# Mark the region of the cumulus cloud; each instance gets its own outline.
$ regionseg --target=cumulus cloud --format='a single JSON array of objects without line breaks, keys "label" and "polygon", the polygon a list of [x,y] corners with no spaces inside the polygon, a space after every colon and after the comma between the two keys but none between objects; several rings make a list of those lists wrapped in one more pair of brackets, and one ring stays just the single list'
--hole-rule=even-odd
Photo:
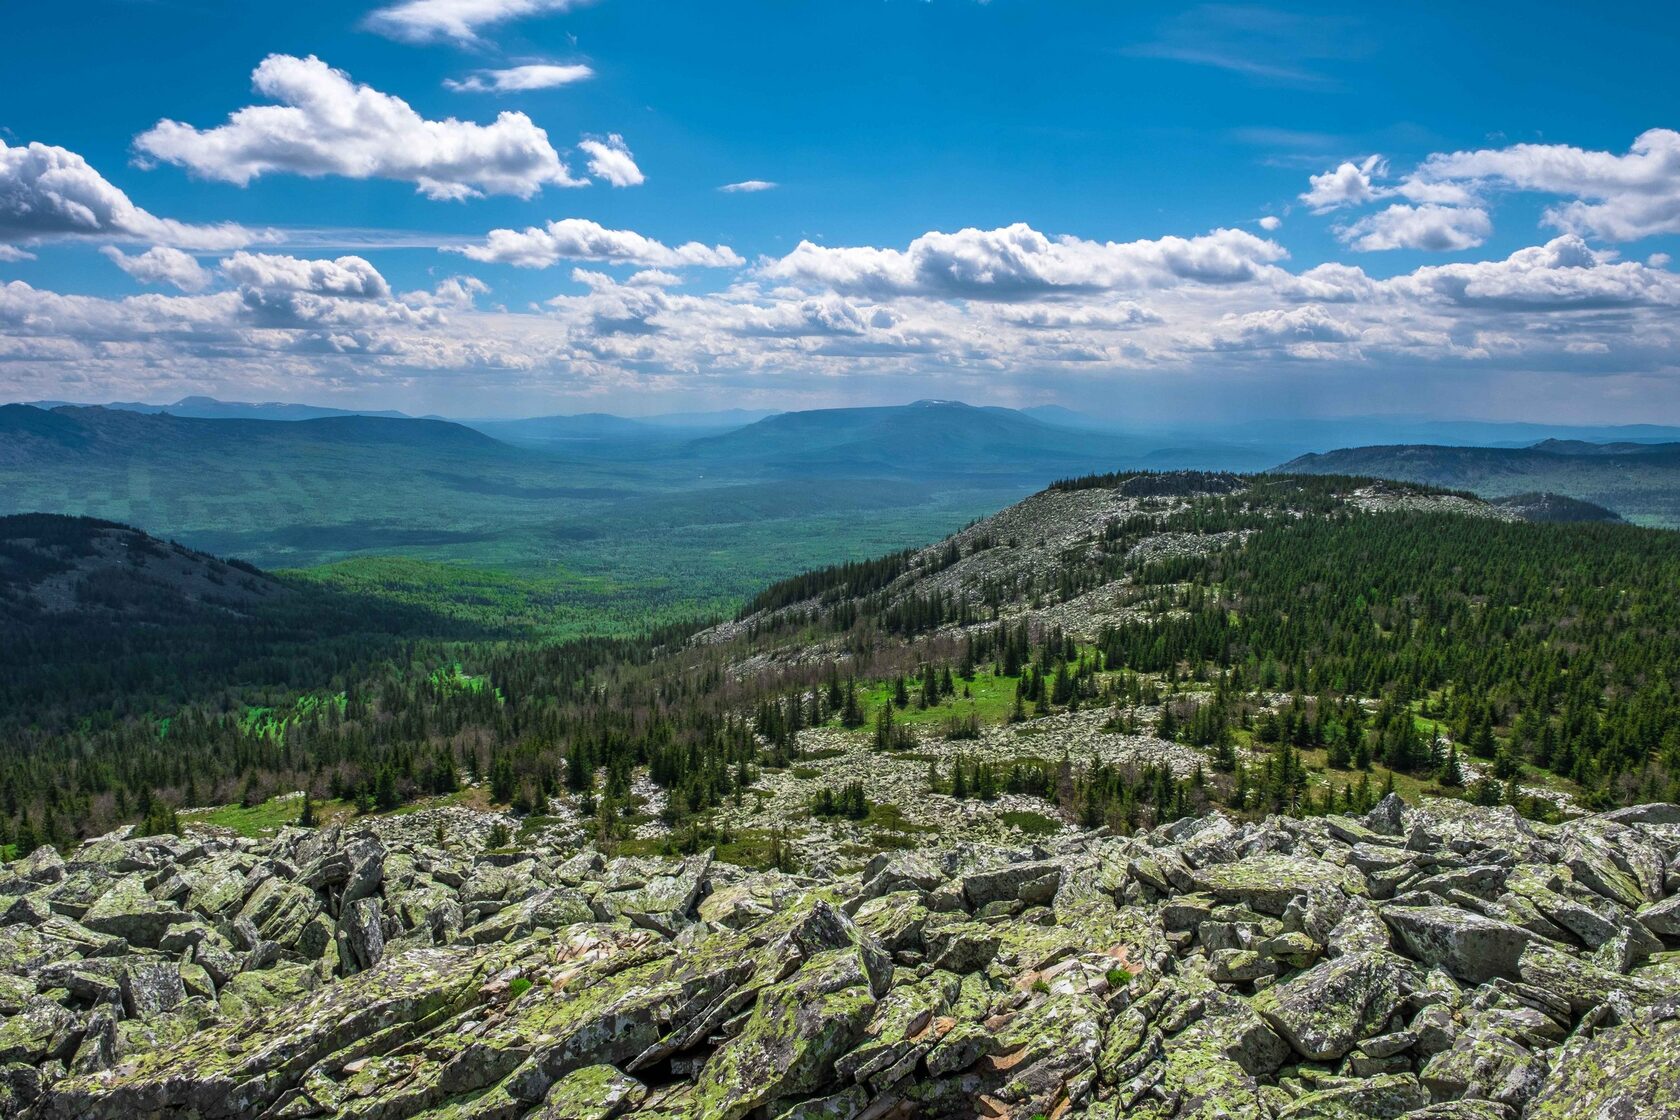
[{"label": "cumulus cloud", "polygon": [[463,80],[447,79],[443,83],[446,88],[456,92],[501,93],[524,92],[556,88],[588,80],[594,76],[593,68],[582,64],[545,64],[524,65],[502,69],[488,69],[478,70]]},{"label": "cumulus cloud", "polygon": [[1317,304],[1290,309],[1271,309],[1224,317],[1214,330],[1215,344],[1228,349],[1273,348],[1312,343],[1335,343],[1352,341],[1360,337],[1359,329],[1337,318]]},{"label": "cumulus cloud", "polygon": [[1219,284],[1252,280],[1265,266],[1288,255],[1277,244],[1241,230],[1223,229],[1195,238],[1170,237],[1125,243],[1089,241],[1069,236],[1051,238],[1022,223],[995,230],[964,229],[954,233],[931,232],[915,239],[905,251],[867,247],[827,248],[803,240],[789,255],[762,266],[765,277],[796,283],[819,284],[844,292],[930,294],[988,299],[1020,299],[1048,293],[1145,288],[1188,282]]},{"label": "cumulus cloud", "polygon": [[1275,231],[1281,227],[1282,223],[1282,219],[1275,215],[1267,215],[1260,218],[1257,224],[1264,230],[1268,232]]},{"label": "cumulus cloud", "polygon": [[757,193],[776,189],[780,185],[772,181],[753,179],[723,185],[717,189],[723,192],[728,193]]},{"label": "cumulus cloud", "polygon": [[1384,182],[1389,167],[1378,155],[1309,178],[1309,190],[1300,196],[1317,214],[1400,196],[1417,206],[1392,206],[1384,214],[1349,225],[1350,241],[1362,249],[1403,247],[1461,249],[1480,244],[1491,230],[1484,201],[1499,189],[1560,196],[1544,213],[1544,223],[1564,231],[1620,242],[1680,232],[1680,131],[1653,128],[1637,137],[1625,155],[1558,144],[1518,144],[1503,148],[1433,154],[1406,175]]},{"label": "cumulus cloud", "polygon": [[0,243],[0,262],[18,262],[38,259],[35,254],[13,245]]},{"label": "cumulus cloud", "polygon": [[564,219],[519,231],[508,229],[491,230],[484,244],[446,248],[481,262],[507,264],[525,268],[547,268],[563,260],[637,264],[653,268],[710,267],[738,267],[745,262],[731,249],[724,245],[708,246],[694,241],[672,247],[629,230],[612,230],[585,219]]},{"label": "cumulus cloud", "polygon": [[492,289],[484,281],[472,276],[453,276],[444,279],[437,284],[432,291],[417,291],[406,293],[402,296],[403,301],[411,306],[423,308],[442,308],[457,311],[472,310],[478,297],[487,293]]},{"label": "cumulus cloud", "polygon": [[104,255],[135,280],[144,284],[169,284],[182,291],[195,292],[207,288],[212,281],[212,274],[202,267],[192,255],[177,249],[162,246],[154,247],[143,253],[130,255],[113,246],[105,246],[100,250]]},{"label": "cumulus cloud", "polygon": [[1426,268],[1388,282],[1392,290],[1415,297],[1438,300],[1469,307],[1537,311],[1583,310],[1645,306],[1680,307],[1680,276],[1639,263],[1618,260],[1613,252],[1593,249],[1578,236],[1569,233],[1542,245],[1519,250],[1503,260],[1461,263]]},{"label": "cumulus cloud", "polygon": [[1383,193],[1374,184],[1372,177],[1386,172],[1386,165],[1380,156],[1373,155],[1356,164],[1350,161],[1343,162],[1332,170],[1309,178],[1310,189],[1299,197],[1314,213],[1323,213],[1343,207],[1361,205],[1382,197]]},{"label": "cumulus cloud", "polygon": [[479,29],[520,18],[567,11],[584,5],[589,0],[401,0],[397,3],[377,9],[366,18],[365,26],[376,33],[404,42],[417,44],[441,41],[469,44],[479,41]]},{"label": "cumulus cloud", "polygon": [[241,247],[266,237],[233,223],[198,225],[158,217],[135,205],[126,194],[101,176],[81,155],[63,148],[39,143],[11,147],[0,139],[0,241],[33,241],[62,237],[120,237],[186,248],[215,250]]},{"label": "cumulus cloud", "polygon": [[1099,306],[1035,305],[1008,307],[999,312],[999,319],[1021,327],[1063,330],[1079,328],[1096,329],[1128,329],[1164,322],[1162,316],[1135,302],[1125,301],[1116,304]]},{"label": "cumulus cloud", "polygon": [[505,194],[527,199],[546,186],[580,186],[542,130],[521,112],[503,112],[488,126],[454,119],[428,120],[399,98],[356,83],[315,56],[270,55],[252,73],[255,90],[280,104],[245,107],[231,114],[225,124],[204,130],[166,119],[136,138],[136,147],[145,156],[184,167],[207,178],[244,185],[261,175],[278,172],[314,177],[379,178],[413,182],[424,195],[437,199],[460,199],[487,194]]},{"label": "cumulus cloud", "polygon": [[240,252],[222,262],[219,270],[233,283],[239,286],[271,292],[299,292],[355,299],[387,298],[391,291],[389,284],[371,263],[359,256],[345,256],[332,260],[318,259],[312,260],[283,255]]},{"label": "cumulus cloud", "polygon": [[1426,183],[1491,183],[1518,190],[1554,194],[1573,198],[1547,210],[1545,221],[1561,229],[1621,242],[1659,234],[1680,232],[1680,132],[1661,128],[1648,130],[1636,138],[1625,155],[1559,144],[1520,144],[1502,148],[1433,155],[1418,168],[1415,178]]},{"label": "cumulus cloud", "polygon": [[586,138],[577,145],[588,157],[588,167],[591,174],[608,182],[615,187],[624,187],[640,185],[645,181],[645,176],[635,162],[633,156],[621,135],[614,133],[604,139]]},{"label": "cumulus cloud", "polygon": [[1481,245],[1492,232],[1492,224],[1486,210],[1476,207],[1453,207],[1428,204],[1418,206],[1395,204],[1338,229],[1337,235],[1353,248],[1366,251],[1413,249],[1436,251],[1457,251]]}]

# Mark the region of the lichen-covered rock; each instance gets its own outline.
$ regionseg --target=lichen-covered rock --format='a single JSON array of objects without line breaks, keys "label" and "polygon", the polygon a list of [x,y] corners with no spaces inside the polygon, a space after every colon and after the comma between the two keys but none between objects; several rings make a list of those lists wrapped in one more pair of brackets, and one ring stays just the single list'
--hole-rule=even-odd
[{"label": "lichen-covered rock", "polygon": [[0,873],[0,1113],[31,1120],[265,1117],[269,1120],[936,1120],[974,1116],[1079,1120],[1535,1120],[1633,1120],[1674,1110],[1657,1056],[1671,1057],[1680,963],[1661,951],[1680,881],[1680,827],[1658,812],[1535,826],[1504,809],[1388,799],[1369,817],[1245,822],[1221,815],[1185,819],[1128,838],[1063,831],[1029,850],[930,836],[926,849],[873,858],[861,871],[751,872],[709,859],[623,858],[558,846],[483,852],[490,816],[449,809],[450,848],[433,850],[434,823],[401,816],[253,841],[99,838],[62,861],[43,856]]},{"label": "lichen-covered rock", "polygon": [[531,1120],[610,1120],[642,1102],[647,1097],[647,1089],[641,1082],[625,1075],[610,1065],[595,1065],[577,1070],[558,1081],[551,1087],[536,1110],[528,1114]]},{"label": "lichen-covered rock", "polygon": [[1230,863],[1213,865],[1196,870],[1192,876],[1196,890],[1222,901],[1239,903],[1263,914],[1281,916],[1295,897],[1310,889],[1363,891],[1363,884],[1355,875],[1351,880],[1346,869],[1311,858],[1280,853],[1263,853]]},{"label": "lichen-covered rock", "polygon": [[1466,1098],[1493,1101],[1519,1111],[1535,1094],[1547,1073],[1548,1061],[1546,1054],[1526,1046],[1501,1026],[1498,1016],[1482,1016],[1459,1036],[1451,1048],[1432,1057],[1420,1072],[1422,1081],[1438,1099]]},{"label": "lichen-covered rock", "polygon": [[1467,910],[1443,906],[1389,906],[1383,911],[1383,918],[1406,947],[1408,954],[1428,965],[1442,967],[1466,983],[1479,984],[1497,977],[1516,978],[1521,954],[1535,936],[1519,927]]},{"label": "lichen-covered rock", "polygon": [[172,925],[185,921],[188,915],[171,905],[158,902],[147,892],[143,877],[136,874],[125,877],[98,897],[82,916],[81,924],[90,930],[119,937],[136,946],[155,948]]},{"label": "lichen-covered rock", "polygon": [[122,971],[120,983],[121,1000],[125,1015],[131,1019],[146,1020],[174,1009],[186,1001],[187,995],[180,967],[171,961],[134,961]]},{"label": "lichen-covered rock", "polygon": [[832,950],[813,959],[791,979],[763,990],[739,1036],[728,1042],[706,1066],[707,1080],[699,1092],[697,1117],[707,1120],[736,1120],[775,1100],[814,1094],[830,1081],[835,1063],[857,1042],[877,1003],[855,952]]},{"label": "lichen-covered rock", "polygon": [[351,905],[341,917],[338,932],[341,959],[360,971],[376,966],[384,956],[385,944],[382,922],[382,910],[378,899],[364,898]]},{"label": "lichen-covered rock", "polygon": [[1641,924],[1657,937],[1672,941],[1680,941],[1680,893],[1661,901],[1651,904],[1640,909],[1635,915]]},{"label": "lichen-covered rock", "polygon": [[42,997],[32,997],[18,1012],[8,1016],[0,1024],[0,1063],[18,1062],[35,1065],[50,1059],[64,1059],[73,1055],[77,1039],[73,1036],[77,1021],[71,1013],[52,1000]]},{"label": "lichen-covered rock", "polygon": [[1277,1113],[1276,1120],[1394,1120],[1429,1103],[1429,1092],[1410,1073],[1397,1073],[1366,1078],[1309,1092]]},{"label": "lichen-covered rock", "polygon": [[1288,981],[1265,990],[1255,997],[1254,1007],[1301,1056],[1316,1061],[1338,1060],[1356,1047],[1362,1039],[1385,1033],[1391,1017],[1401,1008],[1413,982],[1412,967],[1393,954],[1373,952],[1347,955],[1320,964]]},{"label": "lichen-covered rock", "polygon": [[1551,1064],[1550,1073],[1529,1104],[1524,1120],[1628,1120],[1680,1116],[1680,1077],[1676,1076],[1676,1054],[1680,1054],[1680,1008],[1671,1003],[1623,1024],[1580,1033],[1558,1052]]}]

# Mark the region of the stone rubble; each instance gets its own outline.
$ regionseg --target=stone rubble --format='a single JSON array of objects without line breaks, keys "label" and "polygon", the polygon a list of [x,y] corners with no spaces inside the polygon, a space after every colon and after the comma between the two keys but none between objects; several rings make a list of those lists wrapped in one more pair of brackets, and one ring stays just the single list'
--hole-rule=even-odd
[{"label": "stone rubble", "polygon": [[875,857],[859,872],[818,878],[739,869],[702,854],[679,860],[614,859],[588,849],[490,850],[468,809],[316,831],[288,829],[272,840],[109,835],[62,857],[48,848],[0,869],[0,1114],[33,1120],[262,1117],[848,1120],[924,1117],[1341,1120],[1639,1120],[1680,1115],[1680,805],[1640,806],[1550,826],[1453,801],[1407,806],[1391,796],[1364,818],[1183,819],[1131,838],[1067,832],[1035,847],[943,842]]}]

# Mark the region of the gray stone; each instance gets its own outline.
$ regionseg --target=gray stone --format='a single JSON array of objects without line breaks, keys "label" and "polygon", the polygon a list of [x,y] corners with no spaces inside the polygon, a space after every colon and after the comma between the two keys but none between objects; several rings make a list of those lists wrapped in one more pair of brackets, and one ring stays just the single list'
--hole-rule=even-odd
[{"label": "gray stone", "polygon": [[1529,932],[1513,925],[1463,910],[1441,906],[1417,907],[1389,906],[1381,915],[1398,937],[1410,955],[1428,965],[1442,967],[1460,980],[1473,984],[1481,983],[1498,976],[1516,978],[1518,958],[1534,937]]}]

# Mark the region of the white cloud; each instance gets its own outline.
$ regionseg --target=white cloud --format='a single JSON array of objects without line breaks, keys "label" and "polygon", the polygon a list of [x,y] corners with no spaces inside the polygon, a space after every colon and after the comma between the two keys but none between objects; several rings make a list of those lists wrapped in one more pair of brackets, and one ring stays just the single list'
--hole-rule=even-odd
[{"label": "white cloud", "polygon": [[1282,224],[1282,219],[1275,215],[1266,215],[1257,220],[1260,228],[1268,232],[1273,232],[1280,228]]},{"label": "white cloud", "polygon": [[389,284],[371,263],[359,256],[345,256],[332,260],[319,259],[311,260],[283,255],[240,252],[222,262],[220,270],[230,281],[239,286],[271,292],[299,292],[357,299],[387,298],[391,292]]},{"label": "white cloud", "polygon": [[1359,163],[1344,162],[1331,171],[1309,177],[1310,189],[1298,197],[1317,214],[1347,206],[1363,205],[1380,197],[1385,193],[1374,186],[1373,177],[1386,173],[1386,165],[1379,155],[1371,155]]},{"label": "white cloud", "polygon": [[452,276],[440,281],[431,292],[417,291],[406,293],[402,296],[403,301],[414,307],[433,307],[459,311],[471,310],[475,305],[478,296],[486,294],[491,290],[488,284],[474,276]]},{"label": "white cloud", "polygon": [[1574,199],[1547,210],[1546,221],[1562,230],[1594,235],[1611,241],[1628,241],[1659,234],[1680,232],[1680,132],[1658,128],[1639,135],[1624,155],[1557,144],[1520,144],[1504,148],[1433,155],[1418,168],[1415,177],[1425,183],[1492,183],[1520,190],[1554,194]]},{"label": "white cloud", "polygon": [[482,262],[507,264],[525,268],[547,268],[563,260],[627,263],[656,268],[679,268],[687,266],[736,267],[745,263],[732,249],[721,245],[708,247],[695,241],[672,247],[629,230],[612,230],[586,219],[564,219],[520,231],[501,229],[490,231],[484,244],[446,249]]},{"label": "white cloud", "polygon": [[752,179],[724,185],[718,188],[721,192],[730,193],[757,193],[776,189],[780,185],[772,181]]},{"label": "white cloud", "polygon": [[169,284],[180,290],[190,292],[202,291],[212,283],[212,276],[192,255],[177,249],[162,246],[154,247],[141,254],[129,255],[113,246],[105,246],[100,250],[104,255],[135,280],[144,284]]},{"label": "white cloud", "polygon": [[197,225],[157,217],[134,204],[125,193],[109,182],[79,155],[64,148],[37,143],[11,147],[0,139],[0,241],[31,241],[61,237],[117,237],[148,241],[163,245],[212,250],[240,247],[267,237],[235,224]]},{"label": "white cloud", "polygon": [[997,314],[1001,320],[1017,326],[1045,329],[1129,329],[1164,322],[1160,315],[1134,302],[1126,301],[1115,304],[1082,306],[1046,305],[1007,306]]},{"label": "white cloud", "polygon": [[1020,299],[1048,293],[1145,288],[1188,282],[1219,284],[1252,280],[1267,265],[1288,255],[1278,244],[1239,230],[1222,229],[1194,238],[1173,237],[1124,243],[1090,241],[1068,236],[1053,239],[1022,223],[995,230],[964,229],[954,233],[929,232],[913,240],[905,251],[867,247],[827,248],[803,240],[789,255],[764,265],[763,274],[771,279],[824,285],[843,292],[959,295],[985,299]]},{"label": "white cloud", "polygon": [[0,243],[0,262],[18,262],[38,259],[35,254],[10,244]]},{"label": "white cloud", "polygon": [[589,0],[400,0],[400,2],[377,9],[366,18],[365,25],[376,33],[408,43],[447,41],[463,44],[477,43],[481,28],[520,18],[553,12],[564,12],[584,5]]},{"label": "white cloud", "polygon": [[1438,251],[1457,251],[1481,245],[1492,232],[1492,224],[1486,211],[1477,207],[1395,204],[1336,230],[1338,236],[1353,248],[1364,251],[1407,249]]},{"label": "white cloud", "polygon": [[633,156],[621,135],[614,133],[604,139],[586,138],[577,146],[589,156],[588,167],[591,174],[608,182],[616,187],[640,186],[646,178],[635,162]]},{"label": "white cloud", "polygon": [[135,139],[137,148],[147,156],[183,166],[207,178],[244,185],[264,174],[281,172],[313,177],[334,175],[357,179],[379,178],[413,182],[423,194],[436,199],[460,199],[486,194],[507,194],[527,199],[546,186],[579,186],[584,181],[573,177],[543,131],[521,112],[502,112],[491,125],[424,118],[400,98],[352,82],[348,75],[316,59],[271,54],[252,73],[255,90],[281,104],[245,107],[231,114],[226,124],[204,130],[166,119]]},{"label": "white cloud", "polygon": [[1306,344],[1347,342],[1360,338],[1360,330],[1334,316],[1320,306],[1312,304],[1292,309],[1271,309],[1224,317],[1214,329],[1216,345],[1229,349],[1258,349]]},{"label": "white cloud", "polygon": [[1503,148],[1433,154],[1399,180],[1383,183],[1389,169],[1378,155],[1356,164],[1346,161],[1333,170],[1313,177],[1302,199],[1318,214],[1398,196],[1418,206],[1398,206],[1348,227],[1358,248],[1411,247],[1461,249],[1480,244],[1491,231],[1484,200],[1497,189],[1557,195],[1559,200],[1545,210],[1544,222],[1561,230],[1620,242],[1680,232],[1680,131],[1653,128],[1637,137],[1625,155],[1558,144],[1518,144]]},{"label": "white cloud", "polygon": [[1536,311],[1561,311],[1651,306],[1680,307],[1680,276],[1635,262],[1618,261],[1613,252],[1592,249],[1578,236],[1569,233],[1542,245],[1519,250],[1502,260],[1432,266],[1388,282],[1389,289],[1408,296],[1444,301],[1468,307]]},{"label": "white cloud", "polygon": [[595,76],[592,68],[582,64],[530,64],[502,69],[481,69],[462,80],[446,79],[443,84],[447,88],[455,92],[502,93],[524,92],[556,88],[585,81]]}]

